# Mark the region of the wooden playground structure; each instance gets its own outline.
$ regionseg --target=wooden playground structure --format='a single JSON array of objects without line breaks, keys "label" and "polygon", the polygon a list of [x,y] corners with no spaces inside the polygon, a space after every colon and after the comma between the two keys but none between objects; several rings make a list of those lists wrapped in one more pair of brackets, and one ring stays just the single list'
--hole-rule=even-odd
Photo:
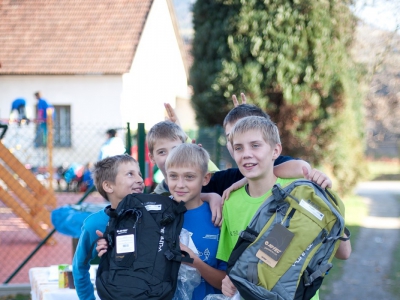
[{"label": "wooden playground structure", "polygon": [[[19,217],[23,219],[35,233],[39,238],[44,239],[48,234],[48,230],[53,227],[50,216],[50,210],[56,207],[56,199],[52,187],[52,179],[48,188],[38,181],[34,174],[29,170],[0,142],[0,178],[7,187],[6,189],[0,186],[0,200]],[[52,154],[53,143],[52,128],[52,109],[48,109],[47,113],[49,117],[47,118],[48,134],[47,138],[48,158],[48,169],[50,178],[53,179]],[[54,244],[54,241],[49,242]]]}]

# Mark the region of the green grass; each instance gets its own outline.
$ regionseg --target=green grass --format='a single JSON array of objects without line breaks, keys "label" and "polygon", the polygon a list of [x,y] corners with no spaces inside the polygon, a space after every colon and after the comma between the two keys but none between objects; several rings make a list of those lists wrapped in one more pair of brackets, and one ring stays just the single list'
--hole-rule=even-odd
[{"label": "green grass", "polygon": [[[400,295],[400,285],[398,284],[400,281],[400,239],[398,239],[397,244],[393,252],[392,257],[392,261],[391,268],[389,274],[389,278],[391,281],[391,291],[393,295]],[[400,204],[400,196],[398,196],[398,201]]]},{"label": "green grass", "polygon": [[[367,165],[368,165],[369,176],[368,177],[369,180],[375,180],[379,179],[384,180],[395,180],[399,180],[400,176],[400,161],[397,159],[391,159],[393,160],[377,161],[368,161]],[[391,177],[395,177],[396,178],[391,178]]]},{"label": "green grass", "polygon": [[[324,299],[325,294],[330,294],[333,288],[333,284],[336,280],[340,279],[343,274],[343,268],[346,261],[334,258],[332,262],[333,266],[334,267],[330,270],[328,275],[326,276],[320,289],[320,299]],[[360,230],[360,226],[347,226],[351,233],[351,240],[354,241],[355,239],[358,235]],[[354,250],[354,243],[353,241],[352,243],[352,247]]]},{"label": "green grass", "polygon": [[0,295],[0,300],[29,300],[31,299],[30,295],[26,295],[18,294],[17,295],[1,296]]},{"label": "green grass", "polygon": [[368,210],[367,206],[362,197],[360,197],[355,195],[351,195],[342,199],[345,205],[345,216],[346,226],[361,226],[364,219],[368,214]]},{"label": "green grass", "polygon": [[[355,245],[354,241],[355,241],[359,233],[363,220],[368,214],[368,209],[362,197],[352,195],[342,199],[345,205],[346,211],[345,213],[346,227],[350,230],[351,234],[352,248],[354,249]],[[333,283],[341,277],[343,273],[343,267],[346,261],[341,260],[334,258],[332,262],[333,266],[329,273],[325,278],[323,283],[320,289],[320,299],[324,299],[324,294],[329,294],[332,290]]]}]

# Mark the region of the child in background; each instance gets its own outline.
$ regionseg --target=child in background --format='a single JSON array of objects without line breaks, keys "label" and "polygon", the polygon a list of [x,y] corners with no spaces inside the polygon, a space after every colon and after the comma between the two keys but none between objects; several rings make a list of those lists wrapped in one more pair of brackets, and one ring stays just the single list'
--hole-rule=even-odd
[{"label": "child in background", "polygon": [[[154,125],[149,131],[147,135],[147,141],[149,152],[149,157],[152,162],[157,165],[164,177],[164,179],[155,189],[153,193],[169,195],[170,192],[168,187],[165,166],[165,162],[170,152],[176,147],[184,143],[187,138],[185,133],[178,124],[169,121],[163,121]],[[215,193],[201,193],[201,199],[209,203],[212,213],[211,218],[215,225],[219,225],[221,220],[221,197]],[[208,169],[211,173],[210,167],[214,165],[209,160],[208,165]]]},{"label": "child in background", "polygon": [[[330,179],[323,173],[315,169],[311,169],[310,165],[307,162],[287,156],[280,156],[274,161],[274,167],[273,171],[276,176],[282,178],[297,178],[304,177],[317,183],[323,188],[327,187],[331,187],[332,183]],[[238,168],[233,168],[217,172],[212,177],[209,184],[203,189],[203,193],[214,192],[222,196],[222,200],[226,200],[229,196],[230,192],[239,188],[246,184],[246,180]],[[235,106],[227,115],[224,120],[223,125],[227,141],[226,147],[233,158],[233,151],[229,141],[228,141],[231,130],[236,123],[242,118],[250,116],[258,116],[270,120],[270,117],[258,107],[254,105],[247,104],[244,94],[242,92],[242,104],[239,105],[235,95],[232,96],[233,102]]]},{"label": "child in background", "polygon": [[[128,155],[124,154],[109,157],[97,162],[94,166],[93,174],[94,182],[98,192],[107,200],[110,202],[112,208],[116,208],[119,202],[127,195],[133,193],[142,193],[144,188],[143,179],[138,164],[135,159]],[[99,238],[96,234],[96,230],[104,232],[109,219],[104,210],[102,210],[87,217],[82,227],[82,231],[73,260],[73,274],[75,287],[80,300],[95,300],[94,289],[90,279],[89,271],[90,267],[89,263],[85,264],[84,262],[91,250],[93,243]],[[97,255],[96,250],[92,248],[91,259],[94,259]]]}]

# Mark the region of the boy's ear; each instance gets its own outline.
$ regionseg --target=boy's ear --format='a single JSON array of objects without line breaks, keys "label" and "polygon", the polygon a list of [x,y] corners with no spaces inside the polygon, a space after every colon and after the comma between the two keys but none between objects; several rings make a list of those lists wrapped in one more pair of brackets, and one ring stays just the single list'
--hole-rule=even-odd
[{"label": "boy's ear", "polygon": [[103,181],[102,186],[103,189],[106,193],[111,194],[113,192],[113,188],[109,181]]},{"label": "boy's ear", "polygon": [[207,172],[204,177],[203,180],[203,186],[206,186],[209,182],[211,178],[211,173]]},{"label": "boy's ear", "polygon": [[148,156],[150,160],[153,164],[157,164],[156,163],[154,159],[152,154],[151,153],[150,151],[148,154]]},{"label": "boy's ear", "polygon": [[282,151],[282,145],[280,144],[276,144],[273,150],[273,160],[276,160],[280,155]]}]

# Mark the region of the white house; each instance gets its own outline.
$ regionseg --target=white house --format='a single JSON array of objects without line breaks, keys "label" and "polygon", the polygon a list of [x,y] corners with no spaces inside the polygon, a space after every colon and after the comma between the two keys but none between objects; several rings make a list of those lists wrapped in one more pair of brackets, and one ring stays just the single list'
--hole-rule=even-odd
[{"label": "white house", "polygon": [[[187,81],[188,73],[183,46],[178,30],[171,0],[61,0],[51,0],[25,1],[3,0],[0,7],[0,119],[8,119],[12,100],[21,97],[27,99],[27,108],[31,118],[35,117],[35,105],[34,92],[41,91],[44,98],[55,107],[57,134],[54,155],[55,165],[65,161],[67,156],[75,156],[71,160],[84,163],[90,158],[96,159],[101,143],[105,140],[104,132],[111,127],[125,127],[128,121],[135,130],[137,123],[146,123],[146,130],[165,117],[163,102],[171,103],[182,114],[183,106],[187,117],[182,119],[183,127],[192,128],[195,124],[190,104]],[[23,128],[12,124],[3,142],[14,150],[21,160],[31,163],[44,164],[40,161],[36,162],[34,156],[26,154],[26,148],[33,146],[34,124]],[[81,124],[86,130],[74,129],[74,124]],[[17,147],[21,141],[25,154]],[[86,142],[89,138],[93,141],[89,148]],[[22,134],[22,130],[30,132]]]}]

